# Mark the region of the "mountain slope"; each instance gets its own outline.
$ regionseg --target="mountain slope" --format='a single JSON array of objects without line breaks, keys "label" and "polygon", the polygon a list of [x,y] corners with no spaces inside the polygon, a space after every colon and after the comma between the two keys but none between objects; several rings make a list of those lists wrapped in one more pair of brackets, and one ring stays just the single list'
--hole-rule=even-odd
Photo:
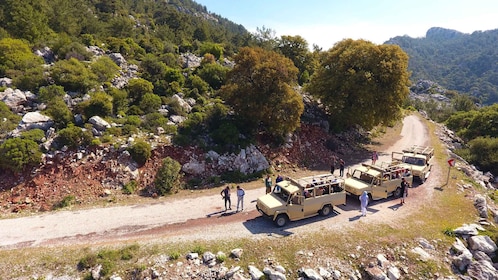
[{"label": "mountain slope", "polygon": [[425,38],[413,38],[406,36],[394,37],[385,43],[390,44],[398,44],[410,57],[409,68],[412,73],[412,81],[423,79],[435,81],[446,88],[479,97],[484,104],[490,104],[498,102],[498,52],[496,46],[498,42],[498,29],[486,31],[476,31],[471,34],[467,34],[452,30],[436,27],[428,30]]}]

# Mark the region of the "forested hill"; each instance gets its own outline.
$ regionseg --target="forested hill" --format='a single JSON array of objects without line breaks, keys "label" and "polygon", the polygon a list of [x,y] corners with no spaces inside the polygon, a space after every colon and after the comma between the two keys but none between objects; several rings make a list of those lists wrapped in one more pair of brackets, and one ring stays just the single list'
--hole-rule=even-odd
[{"label": "forested hill", "polygon": [[415,82],[421,79],[432,80],[449,89],[470,94],[479,98],[484,104],[498,103],[498,29],[486,31],[476,31],[471,34],[467,34],[452,30],[436,27],[427,30],[426,36],[422,38],[413,38],[406,36],[394,37],[385,43],[390,44],[397,44],[410,56],[409,69],[412,73],[411,79]]},{"label": "forested hill", "polygon": [[11,37],[28,40],[32,44],[44,45],[48,42],[61,42],[80,41],[87,44],[104,40],[110,37],[119,38],[127,38],[136,42],[147,51],[155,50],[164,44],[165,49],[177,46],[188,49],[196,42],[207,41],[224,44],[225,52],[235,50],[251,35],[242,25],[234,23],[216,14],[208,13],[207,8],[191,0],[112,0],[1,0],[0,5],[0,38]]}]

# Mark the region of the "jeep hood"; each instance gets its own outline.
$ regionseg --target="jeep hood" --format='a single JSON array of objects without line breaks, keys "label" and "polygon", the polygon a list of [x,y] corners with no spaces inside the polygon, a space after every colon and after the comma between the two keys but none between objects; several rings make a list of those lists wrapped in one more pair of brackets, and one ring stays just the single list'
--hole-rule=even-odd
[{"label": "jeep hood", "polygon": [[280,207],[284,205],[286,205],[287,202],[285,202],[278,198],[272,194],[267,194],[263,196],[258,198],[257,203],[260,208],[264,208],[269,209]]},{"label": "jeep hood", "polygon": [[369,184],[353,178],[347,178],[345,181],[345,189],[351,193],[360,195],[364,190],[369,190],[370,188]]}]

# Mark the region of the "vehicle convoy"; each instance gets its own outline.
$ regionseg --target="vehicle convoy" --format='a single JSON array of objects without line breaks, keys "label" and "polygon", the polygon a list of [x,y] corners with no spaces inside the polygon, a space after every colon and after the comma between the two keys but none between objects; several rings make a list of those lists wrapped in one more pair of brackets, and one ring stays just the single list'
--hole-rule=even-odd
[{"label": "vehicle convoy", "polygon": [[329,174],[323,174],[296,179],[286,178],[276,184],[271,192],[257,199],[256,208],[262,215],[273,220],[277,226],[282,227],[289,221],[294,221],[318,215],[327,216],[331,214],[334,206],[346,203],[346,193],[344,190],[344,180],[333,175]]},{"label": "vehicle convoy", "polygon": [[432,147],[420,146],[415,145],[407,149],[402,150],[402,152],[392,152],[392,164],[403,164],[408,167],[412,168],[414,177],[418,177],[423,184],[428,177],[430,173],[432,166],[430,163],[430,161],[434,155],[434,150]]},{"label": "vehicle convoy", "polygon": [[348,195],[359,196],[365,191],[367,191],[370,200],[379,200],[393,195],[398,198],[401,194],[401,182],[404,177],[411,187],[413,181],[413,177],[411,168],[404,165],[396,165],[384,166],[365,164],[363,164],[350,173],[345,180],[345,189]]}]

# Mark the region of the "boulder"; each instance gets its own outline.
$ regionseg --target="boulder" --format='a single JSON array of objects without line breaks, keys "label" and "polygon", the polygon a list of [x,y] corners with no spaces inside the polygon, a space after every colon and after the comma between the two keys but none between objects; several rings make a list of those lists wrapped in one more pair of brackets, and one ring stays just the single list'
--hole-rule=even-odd
[{"label": "boulder", "polygon": [[48,116],[44,115],[39,112],[29,112],[24,115],[21,121],[16,129],[18,132],[39,128],[37,129],[41,129],[45,131],[49,130],[53,125],[54,123],[52,119]]},{"label": "boulder", "polygon": [[106,129],[111,127],[111,125],[106,121],[99,116],[94,116],[89,119],[89,123],[91,123],[94,127],[96,129],[100,131],[105,131]]},{"label": "boulder", "polygon": [[481,251],[489,255],[494,254],[494,252],[498,249],[496,245],[490,237],[486,235],[480,235],[478,236],[473,236],[469,237],[468,242],[469,246],[471,250],[476,250]]}]

